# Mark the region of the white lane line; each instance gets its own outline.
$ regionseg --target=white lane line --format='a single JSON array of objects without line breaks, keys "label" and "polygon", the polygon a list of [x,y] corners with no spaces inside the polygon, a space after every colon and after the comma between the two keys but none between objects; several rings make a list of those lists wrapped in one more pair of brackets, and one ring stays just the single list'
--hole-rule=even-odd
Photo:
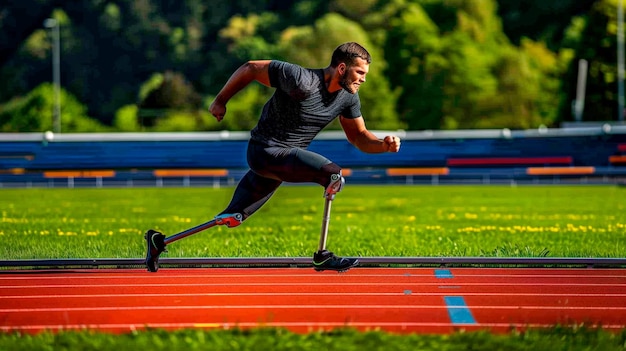
[{"label": "white lane line", "polygon": [[208,292],[206,293],[140,293],[118,294],[70,294],[66,295],[58,294],[26,295],[14,295],[0,296],[0,300],[5,299],[31,299],[54,298],[84,298],[99,297],[97,298],[126,297],[200,297],[205,296],[209,297],[232,296],[322,296],[326,297],[333,296],[405,296],[406,294],[402,292],[382,292],[360,293],[335,293],[329,294],[310,292],[311,293],[293,292],[280,292],[258,293],[253,292],[247,293],[234,293],[230,292],[214,293]]},{"label": "white lane line", "polygon": [[[0,313],[38,313],[61,312],[82,312],[117,311],[176,310],[218,310],[247,309],[286,309],[290,310],[321,309],[340,309],[344,310],[349,309],[359,310],[376,309],[391,309],[414,310],[424,309],[447,310],[462,307],[439,305],[333,305],[269,305],[201,305],[179,306],[111,306],[89,307],[64,307],[0,309]],[[586,311],[600,310],[605,311],[626,311],[626,307],[614,307],[566,306],[469,306],[476,310],[513,310],[517,311],[522,310],[564,310],[573,311],[577,310]]]},{"label": "white lane line", "polygon": [[[425,296],[445,296],[449,295],[449,291],[434,292],[419,292],[411,291],[411,293],[401,292],[369,292],[353,293],[349,292],[343,293],[339,292],[335,292],[327,294],[312,292],[258,292],[240,293],[230,292],[210,293],[212,292],[200,293],[139,293],[117,294],[51,294],[29,295],[10,295],[0,296],[0,300],[11,299],[34,299],[55,298],[59,299],[70,298],[87,298],[136,297],[200,297],[205,296],[209,297],[230,296],[322,296],[326,297],[333,296],[413,296],[413,298],[417,298]],[[516,297],[521,296],[527,296],[540,298],[547,297],[619,297],[626,298],[626,293],[615,294],[599,293],[543,293],[539,295],[536,293],[493,293],[471,292],[462,294],[465,296],[510,296]]]},{"label": "white lane line", "polygon": [[[328,286],[330,282],[310,282],[306,281],[294,282],[266,282],[268,283],[256,282],[242,283],[234,281],[233,282],[223,283],[150,283],[144,284],[140,283],[118,284],[61,284],[39,285],[14,285],[0,286],[0,289],[17,289],[66,288],[99,287],[97,288],[116,287],[194,287],[227,286],[231,287],[240,286],[295,286],[302,287],[303,285],[310,286]],[[626,287],[626,283],[604,283],[598,284],[588,283],[564,283],[560,284],[531,282],[527,283],[483,283],[479,282],[475,283],[463,283],[455,282],[454,286],[465,287],[469,287],[478,286],[482,287],[493,286],[508,286],[517,287],[521,286],[544,287],[612,287],[620,288]],[[445,286],[438,282],[393,282],[385,283],[379,282],[375,283],[371,282],[333,282],[331,286],[370,286],[374,285],[379,286],[433,286],[438,287]]]}]

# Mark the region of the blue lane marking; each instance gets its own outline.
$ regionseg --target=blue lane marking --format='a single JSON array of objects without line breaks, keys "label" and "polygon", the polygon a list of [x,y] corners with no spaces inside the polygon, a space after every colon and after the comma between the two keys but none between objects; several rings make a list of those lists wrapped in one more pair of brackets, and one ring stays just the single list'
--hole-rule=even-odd
[{"label": "blue lane marking", "polygon": [[477,324],[469,308],[465,302],[463,296],[445,296],[444,298],[448,311],[449,316],[452,324]]},{"label": "blue lane marking", "polygon": [[436,268],[435,273],[436,278],[445,279],[452,278],[454,277],[451,272],[450,270],[444,269],[437,269]]},{"label": "blue lane marking", "polygon": [[[447,308],[448,314],[452,324],[477,324],[470,310],[462,296],[444,296],[445,303]],[[450,270],[446,269],[435,269],[435,275],[437,279],[452,279],[454,277]],[[458,286],[441,286],[438,288],[461,288]]]}]

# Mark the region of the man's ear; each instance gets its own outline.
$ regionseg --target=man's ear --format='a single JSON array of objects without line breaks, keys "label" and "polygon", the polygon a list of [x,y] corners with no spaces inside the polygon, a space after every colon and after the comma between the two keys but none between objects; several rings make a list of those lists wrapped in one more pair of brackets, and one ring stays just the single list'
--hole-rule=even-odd
[{"label": "man's ear", "polygon": [[337,70],[339,74],[344,75],[347,69],[347,68],[346,64],[342,62],[343,63],[339,63],[338,67],[337,65]]}]

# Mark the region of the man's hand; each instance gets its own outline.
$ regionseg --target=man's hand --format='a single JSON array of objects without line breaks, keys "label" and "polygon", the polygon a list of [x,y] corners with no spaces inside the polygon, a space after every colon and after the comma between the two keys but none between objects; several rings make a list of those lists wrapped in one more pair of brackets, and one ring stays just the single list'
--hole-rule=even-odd
[{"label": "man's hand", "polygon": [[253,81],[257,81],[262,84],[270,87],[269,70],[270,60],[256,60],[252,61],[249,61],[240,66],[231,76],[224,86],[217,95],[215,99],[209,107],[209,111],[217,120],[219,122],[223,119],[226,113],[226,103],[236,94],[247,86]]},{"label": "man's hand", "polygon": [[221,121],[226,113],[226,105],[219,102],[218,101],[217,97],[212,103],[209,108],[209,112],[216,118],[218,122],[222,122]]},{"label": "man's hand", "polygon": [[400,148],[401,142],[399,137],[395,136],[386,136],[383,141],[386,148],[387,152],[398,152]]}]

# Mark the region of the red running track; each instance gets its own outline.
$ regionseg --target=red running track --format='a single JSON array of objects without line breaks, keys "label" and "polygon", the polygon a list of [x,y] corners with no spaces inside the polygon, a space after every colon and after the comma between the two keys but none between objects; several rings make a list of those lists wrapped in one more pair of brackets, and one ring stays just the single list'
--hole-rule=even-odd
[{"label": "red running track", "polygon": [[399,333],[447,333],[458,330],[489,330],[493,332],[505,332],[509,330],[580,324],[618,330],[626,328],[626,269],[586,269],[414,268],[355,268],[346,273],[316,272],[309,268],[196,268],[192,269],[162,269],[156,274],[137,269],[111,270],[0,271],[0,330],[36,333],[44,330],[89,329],[118,333],[147,328],[177,329],[182,328],[222,328],[283,327],[296,332],[306,332],[348,327],[363,330],[382,330]]}]

